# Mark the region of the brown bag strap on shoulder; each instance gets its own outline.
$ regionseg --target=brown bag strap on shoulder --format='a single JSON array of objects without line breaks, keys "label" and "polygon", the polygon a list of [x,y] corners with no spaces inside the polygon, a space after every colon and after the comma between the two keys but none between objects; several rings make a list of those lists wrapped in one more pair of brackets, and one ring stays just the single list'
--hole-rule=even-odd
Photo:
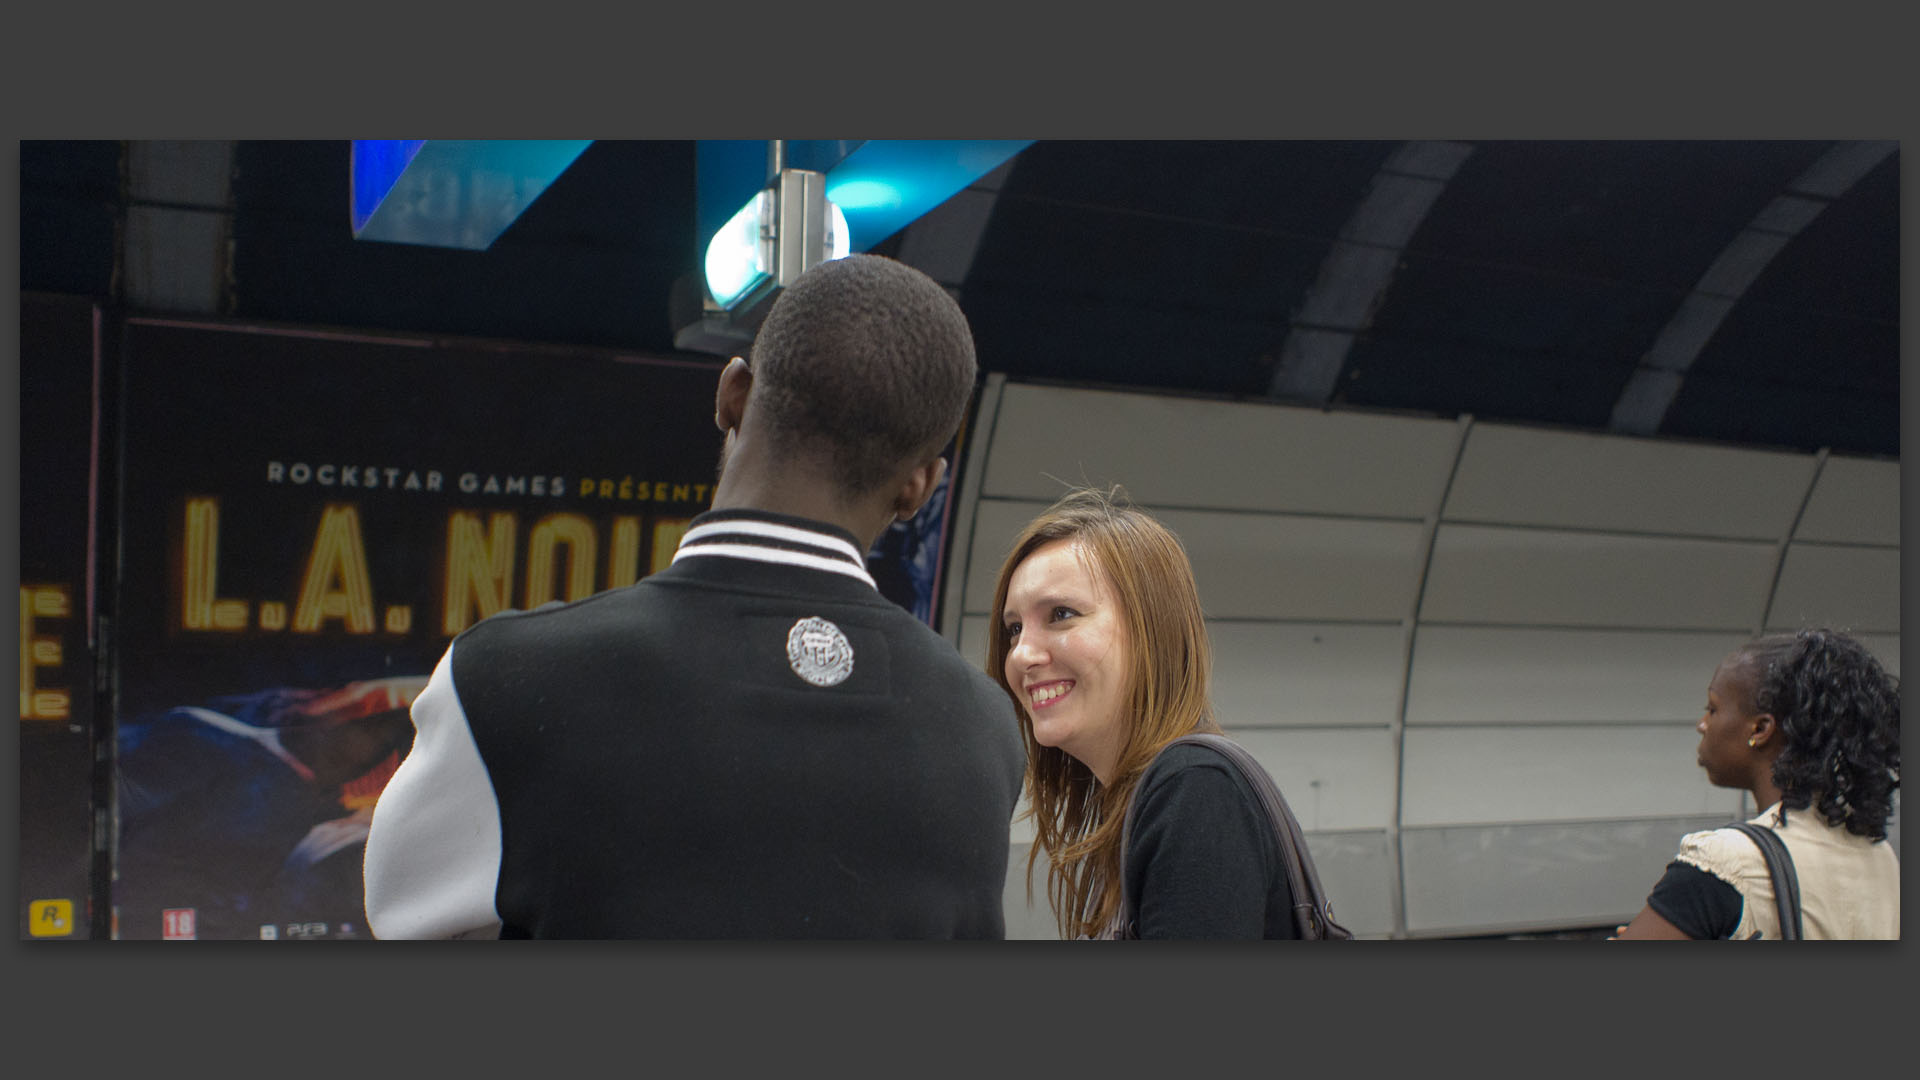
[{"label": "brown bag strap on shoulder", "polygon": [[[1184,744],[1205,746],[1223,755],[1259,795],[1275,835],[1294,905],[1293,916],[1299,938],[1310,940],[1348,940],[1354,935],[1335,920],[1297,819],[1267,772],[1249,752],[1226,736],[1202,733],[1183,736],[1170,742],[1167,748]],[[1114,937],[1135,937],[1136,915],[1134,898],[1128,894],[1125,863],[1145,778],[1131,796],[1123,823],[1121,842],[1122,925],[1115,928]]]}]

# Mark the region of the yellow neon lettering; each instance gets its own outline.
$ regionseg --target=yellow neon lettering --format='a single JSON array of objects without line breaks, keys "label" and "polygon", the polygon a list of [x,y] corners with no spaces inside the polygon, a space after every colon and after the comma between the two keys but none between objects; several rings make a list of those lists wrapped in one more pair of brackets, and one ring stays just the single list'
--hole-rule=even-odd
[{"label": "yellow neon lettering", "polygon": [[355,505],[351,504],[329,504],[324,508],[291,626],[295,632],[316,632],[327,618],[342,618],[349,633],[371,633],[374,628],[373,602],[370,577]]},{"label": "yellow neon lettering", "polygon": [[593,525],[586,518],[570,514],[555,514],[541,520],[531,532],[529,542],[529,565],[525,588],[527,608],[532,608],[553,599],[553,583],[556,545],[564,545],[568,548],[566,599],[572,601],[586,598],[594,593],[594,568],[597,542]]},{"label": "yellow neon lettering", "polygon": [[233,630],[245,627],[247,606],[246,601],[217,599],[219,504],[217,498],[201,497],[187,500],[185,508],[185,532],[183,550],[182,627],[195,630]]},{"label": "yellow neon lettering", "polygon": [[457,634],[471,624],[470,614],[476,608],[481,619],[507,609],[514,561],[514,545],[517,523],[514,515],[503,512],[492,514],[487,532],[483,534],[479,515],[469,512],[454,512],[449,519],[445,600],[443,610],[443,631],[449,635]]},{"label": "yellow neon lettering", "polygon": [[20,719],[58,719],[68,716],[68,693],[64,690],[35,688],[35,668],[58,667],[64,658],[59,638],[34,636],[38,618],[63,617],[70,612],[70,602],[64,586],[20,586]]}]

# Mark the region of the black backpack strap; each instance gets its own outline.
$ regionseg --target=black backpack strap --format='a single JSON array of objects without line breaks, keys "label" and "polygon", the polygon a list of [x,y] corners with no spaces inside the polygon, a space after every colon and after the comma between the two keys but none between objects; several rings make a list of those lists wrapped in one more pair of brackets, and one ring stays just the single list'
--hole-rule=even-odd
[{"label": "black backpack strap", "polygon": [[1730,826],[1749,837],[1760,849],[1767,865],[1778,907],[1782,940],[1803,940],[1803,930],[1797,877],[1791,856],[1784,844],[1772,829],[1742,822]]},{"label": "black backpack strap", "polygon": [[[1297,931],[1302,939],[1352,939],[1352,933],[1335,921],[1298,822],[1269,774],[1247,750],[1225,736],[1200,732],[1175,739],[1161,753],[1175,745],[1187,744],[1207,746],[1226,758],[1258,794],[1276,838],[1294,905],[1293,915]],[[1123,824],[1121,839],[1122,924],[1113,936],[1130,938],[1137,936],[1135,904],[1127,889],[1126,856],[1146,779],[1145,774],[1131,796]]]}]

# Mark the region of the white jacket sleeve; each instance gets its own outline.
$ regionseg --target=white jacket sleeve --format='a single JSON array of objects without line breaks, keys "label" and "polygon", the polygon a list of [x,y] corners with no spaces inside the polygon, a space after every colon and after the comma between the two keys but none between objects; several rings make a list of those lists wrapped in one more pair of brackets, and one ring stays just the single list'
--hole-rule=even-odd
[{"label": "white jacket sleeve", "polygon": [[365,849],[364,880],[368,926],[377,939],[497,937],[502,923],[494,904],[502,851],[499,812],[491,781],[473,738],[453,680],[451,645],[410,709],[416,732],[413,746],[383,790],[376,804]]}]

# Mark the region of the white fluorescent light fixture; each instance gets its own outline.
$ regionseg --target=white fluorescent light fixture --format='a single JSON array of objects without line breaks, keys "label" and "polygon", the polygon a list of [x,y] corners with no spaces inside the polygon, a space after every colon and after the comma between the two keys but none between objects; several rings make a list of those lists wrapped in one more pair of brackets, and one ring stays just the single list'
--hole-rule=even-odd
[{"label": "white fluorescent light fixture", "polygon": [[830,227],[828,260],[836,260],[845,257],[851,253],[851,232],[846,216],[839,205],[829,200],[827,204],[829,212]]},{"label": "white fluorescent light fixture", "polygon": [[776,288],[791,284],[803,271],[820,262],[844,257],[851,252],[851,231],[843,210],[825,197],[823,173],[790,169],[782,171],[771,186],[758,192],[716,232],[703,258],[705,285],[715,304],[728,311],[753,308]]},{"label": "white fluorescent light fixture", "polygon": [[705,278],[709,292],[720,306],[726,307],[769,279],[775,266],[775,247],[772,214],[773,190],[761,190],[724,224],[709,243],[704,262]]}]

